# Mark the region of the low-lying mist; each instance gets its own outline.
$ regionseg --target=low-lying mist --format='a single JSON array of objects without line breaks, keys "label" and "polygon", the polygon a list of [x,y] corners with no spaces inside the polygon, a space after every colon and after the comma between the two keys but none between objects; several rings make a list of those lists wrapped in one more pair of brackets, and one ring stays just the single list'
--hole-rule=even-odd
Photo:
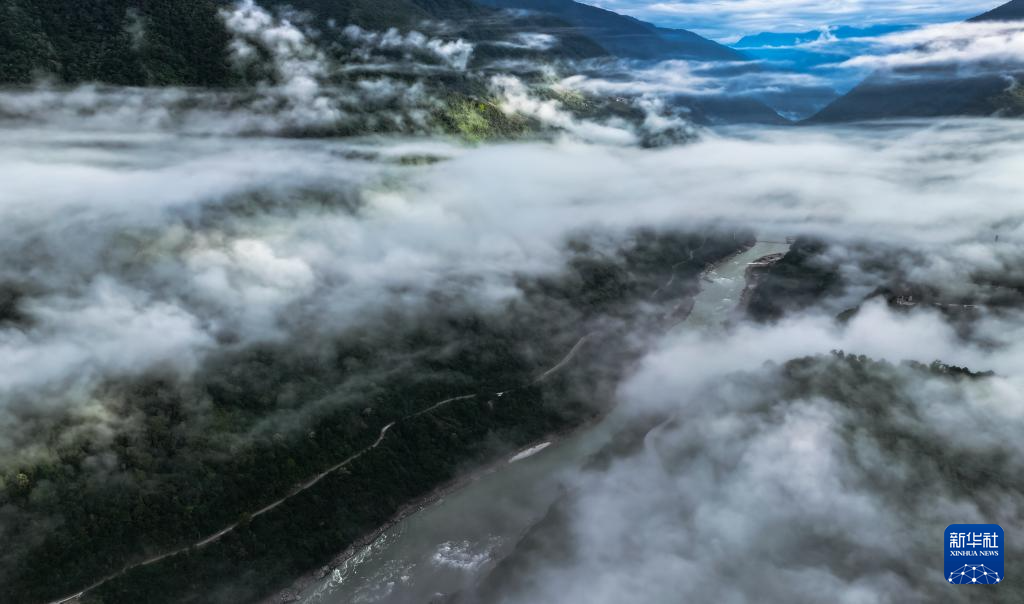
[{"label": "low-lying mist", "polygon": [[[9,337],[29,338],[15,348],[26,367],[7,375],[6,388],[50,382],[71,373],[83,378],[78,361],[121,370],[140,363],[169,362],[183,371],[195,365],[196,354],[219,343],[273,340],[307,314],[332,323],[352,321],[358,307],[375,304],[386,292],[411,305],[433,288],[464,287],[474,303],[497,304],[515,295],[514,276],[552,270],[562,256],[565,240],[576,231],[625,232],[642,227],[701,228],[710,224],[757,229],[768,238],[811,234],[837,243],[831,254],[866,248],[893,250],[884,271],[900,269],[935,287],[952,292],[985,285],[972,280],[985,273],[1016,281],[1019,184],[1013,176],[1024,159],[1018,145],[1018,123],[978,121],[895,124],[889,128],[755,129],[706,135],[697,143],[653,151],[564,140],[548,143],[516,143],[473,148],[425,140],[344,142],[182,137],[168,134],[94,133],[53,129],[5,130],[3,165],[3,280],[10,293]],[[861,289],[880,284],[884,276],[840,258],[840,266]],[[130,346],[152,338],[137,338],[136,328],[164,334],[141,351]],[[78,322],[90,337],[70,338]]]},{"label": "low-lying mist", "polygon": [[[253,511],[366,447],[407,417],[431,428],[394,427],[388,456],[339,478],[339,491],[359,500],[359,523],[316,536],[318,547],[340,549],[390,518],[394,509],[493,455],[606,414],[645,427],[624,454],[611,455],[572,477],[552,521],[526,537],[521,551],[461,597],[501,602],[718,600],[726,602],[927,602],[947,597],[930,581],[942,526],[955,522],[999,522],[1008,532],[1020,525],[1021,405],[1022,192],[1024,123],[957,119],[827,127],[699,127],[677,97],[820,85],[812,79],[742,70],[724,85],[712,67],[590,62],[585,74],[570,78],[548,65],[475,60],[475,44],[457,38],[333,25],[338,42],[326,53],[298,15],[279,15],[243,2],[222,14],[233,39],[232,61],[249,86],[222,90],[39,86],[0,92],[0,436],[0,540],[13,544],[0,555],[3,589],[39,601],[59,595],[45,578],[59,567],[61,592],[84,587],[129,563],[195,543],[229,525],[247,532],[211,558],[262,552]],[[727,327],[704,332],[679,325],[706,269],[754,242],[796,240],[810,273],[768,275],[763,292],[780,292],[775,316],[735,315]],[[435,474],[380,497],[365,485],[397,474],[408,451],[446,453],[421,433],[442,434],[453,454]],[[423,420],[417,413],[453,396],[478,397],[469,409]],[[305,553],[267,572],[293,576],[323,562],[319,553]],[[520,34],[504,42],[532,53],[558,44],[548,36]],[[267,587],[228,586],[207,601],[251,600]],[[238,580],[214,560],[202,580]],[[479,416],[504,412],[502,430],[483,428]],[[783,293],[803,286],[814,294],[792,305]],[[536,377],[562,365],[569,369],[543,385]],[[115,564],[91,559],[92,550],[107,552]],[[293,513],[291,522],[315,521],[315,514]]]}]

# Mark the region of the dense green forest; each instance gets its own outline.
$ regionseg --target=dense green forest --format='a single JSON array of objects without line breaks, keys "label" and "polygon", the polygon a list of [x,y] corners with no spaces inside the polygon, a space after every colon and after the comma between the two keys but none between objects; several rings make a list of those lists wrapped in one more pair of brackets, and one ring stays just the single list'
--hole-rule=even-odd
[{"label": "dense green forest", "polygon": [[[48,462],[11,468],[4,474],[0,505],[10,544],[0,555],[0,601],[40,602],[76,591],[133,562],[195,542],[241,519],[244,526],[212,545],[131,572],[89,594],[88,602],[241,602],[260,596],[324,561],[390,517],[401,506],[479,463],[591,418],[608,405],[617,378],[638,352],[633,334],[655,334],[666,328],[664,309],[694,294],[702,268],[750,242],[750,234],[708,236],[643,230],[611,252],[585,237],[569,242],[567,266],[547,277],[520,279],[521,300],[491,312],[470,308],[440,293],[435,304],[413,317],[385,313],[360,327],[330,337],[313,332],[278,345],[263,345],[220,354],[189,380],[157,373],[135,380],[110,380],[92,395],[123,419],[115,435],[73,430],[80,417],[35,425],[33,438],[51,453]],[[402,419],[378,448],[270,513],[248,521],[246,515],[291,491],[296,485],[373,443],[385,425]],[[565,370],[538,384],[534,378],[559,362],[580,338],[590,338]],[[447,398],[472,394],[476,396],[416,417],[409,416]],[[225,577],[240,578],[242,584],[217,592]],[[493,393],[521,387],[499,399]]]},{"label": "dense green forest", "polygon": [[761,321],[776,320],[788,312],[798,311],[809,307],[826,296],[837,293],[842,287],[838,266],[824,257],[828,246],[824,241],[809,238],[798,238],[789,251],[780,261],[771,266],[759,280],[757,288],[752,292],[747,309],[751,317]]},{"label": "dense green forest", "polygon": [[[265,0],[248,6],[221,0],[170,0],[158,3],[136,0],[71,2],[67,0],[0,0],[0,84],[23,86],[42,82],[57,87],[84,84],[143,87],[186,86],[238,95],[285,91],[299,61],[314,72],[330,103],[339,103],[368,81],[384,77],[411,90],[422,87],[440,107],[430,108],[430,130],[477,140],[513,136],[538,129],[538,124],[510,121],[495,105],[486,88],[491,76],[511,73],[536,89],[548,86],[554,73],[616,62],[577,63],[580,59],[676,59],[745,61],[741,54],[685,30],[665,30],[622,15],[567,1],[554,3],[506,2],[492,5],[469,0]],[[784,119],[761,101],[743,96],[678,95],[666,101],[666,110],[683,113],[695,123],[737,122],[784,123]],[[285,132],[295,136],[333,136],[394,131],[384,120],[371,118],[367,124]],[[254,8],[274,14],[275,23],[263,32],[240,32],[228,22]],[[446,71],[441,47],[454,42],[469,50],[466,64]],[[593,93],[602,118],[618,118],[617,96]],[[301,48],[294,48],[280,36],[282,24],[306,36]],[[221,108],[256,102],[249,97],[220,99]],[[645,113],[634,106],[627,109],[631,123],[643,123]],[[260,50],[240,60],[239,48]],[[270,107],[274,101],[263,97],[261,107]],[[243,17],[244,28],[254,24],[250,17]],[[202,101],[188,99],[183,109]],[[347,30],[355,25],[364,37]],[[371,107],[368,112],[391,108]]]},{"label": "dense green forest", "polygon": [[878,299],[894,311],[905,312],[921,307],[941,312],[962,337],[970,339],[976,336],[974,323],[981,309],[997,312],[1011,312],[1024,302],[1024,283],[1013,275],[994,271],[979,271],[971,275],[972,287],[965,290],[948,291],[941,283],[930,283],[913,274],[913,267],[928,260],[920,253],[902,247],[854,242],[827,241],[812,237],[801,237],[796,240],[786,255],[757,276],[757,287],[752,290],[747,307],[748,316],[759,321],[775,321],[785,316],[816,307],[820,309],[826,300],[840,298],[850,290],[851,284],[844,270],[860,275],[862,292],[846,301],[847,306],[835,308],[837,318],[844,322],[858,315],[864,304]]},{"label": "dense green forest", "polygon": [[[64,83],[89,82],[144,86],[178,85],[201,86],[228,86],[239,82],[227,63],[230,37],[218,12],[233,4],[225,0],[167,0],[159,3],[145,0],[0,0],[0,83],[26,83],[48,77]],[[566,0],[539,4],[519,0],[511,2],[477,2],[473,0],[264,0],[257,4],[309,21],[328,46],[338,39],[338,28],[353,24],[375,32],[394,28],[409,30],[445,23],[445,37],[460,37],[476,44],[476,60],[481,64],[493,59],[510,58],[578,59],[613,55],[634,58],[681,58],[745,60],[741,54],[685,30],[663,30],[631,18]],[[558,42],[547,48],[518,47],[501,43],[525,32],[555,35]],[[532,9],[514,16],[498,8]]]},{"label": "dense green forest", "polygon": [[[120,85],[149,86],[177,85],[198,86],[228,86],[242,82],[229,66],[228,53],[231,38],[218,12],[231,4],[220,0],[168,0],[160,3],[143,0],[0,0],[0,83],[29,83],[44,77],[61,83],[98,82]],[[480,42],[496,41],[522,30],[564,28],[565,24],[549,16],[535,15],[512,21],[498,15],[496,11],[467,0],[351,0],[341,1],[309,0],[267,0],[259,4],[271,9],[303,11],[328,44],[339,37],[334,26],[354,24],[370,30],[413,29],[429,21],[448,20],[456,27],[447,34]],[[585,37],[565,31],[558,46],[546,54],[559,57],[581,58],[608,54],[598,44]],[[480,60],[529,53],[485,43],[477,50]]]},{"label": "dense green forest", "polygon": [[28,83],[40,77],[53,77],[62,82],[98,81],[123,85],[164,85],[221,86],[229,84],[232,78],[227,59],[229,36],[217,14],[220,4],[214,0],[176,0],[165,2],[151,2],[144,0],[0,0],[0,82]]},{"label": "dense green forest", "polygon": [[[174,0],[158,3],[135,0],[91,2],[0,0],[0,84],[49,83],[59,85],[90,83],[143,87],[182,86],[213,88],[224,96],[196,95],[178,102],[161,99],[172,121],[198,108],[224,112],[253,105],[287,110],[289,101],[267,93],[267,86],[284,86],[293,74],[281,69],[282,61],[305,61],[306,68],[317,70],[317,84],[329,90],[332,107],[344,103],[347,115],[365,114],[366,119],[340,120],[290,128],[282,133],[294,136],[339,136],[391,132],[444,133],[475,141],[513,138],[542,129],[538,121],[503,111],[489,86],[487,66],[494,60],[527,59],[557,60],[602,56],[608,53],[590,38],[565,30],[565,23],[546,15],[525,15],[512,20],[469,0],[399,0],[377,1],[267,0],[258,4],[276,14],[275,26],[295,27],[305,38],[300,48],[274,47],[273,37],[250,36],[244,43],[229,31],[225,11],[233,4],[216,0]],[[442,41],[468,40],[472,70],[442,68],[443,59],[421,48],[419,52],[369,41],[384,31],[412,30],[418,27],[437,28],[444,22]],[[401,98],[391,104],[359,104],[360,84],[382,78],[412,96],[420,93],[422,117],[411,118]],[[559,30],[558,44],[546,49],[519,47],[505,43],[523,31]],[[588,108],[638,123],[646,117],[637,107],[606,107],[614,102],[599,98]],[[235,61],[239,42],[255,51],[255,60]],[[345,25],[362,26],[368,40],[353,40],[345,31]],[[392,68],[381,68],[359,53],[370,52],[369,44],[377,62],[394,61]],[[398,116],[389,122],[383,115]]]}]

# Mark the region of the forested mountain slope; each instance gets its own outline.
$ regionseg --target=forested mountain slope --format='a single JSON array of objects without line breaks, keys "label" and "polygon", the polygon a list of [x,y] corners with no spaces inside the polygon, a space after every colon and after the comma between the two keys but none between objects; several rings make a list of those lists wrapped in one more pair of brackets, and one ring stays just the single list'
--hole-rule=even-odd
[{"label": "forested mountain slope", "polygon": [[[238,82],[228,63],[229,33],[217,12],[232,3],[215,0],[165,0],[157,3],[139,0],[0,0],[0,83],[28,83],[44,77],[65,83],[96,82],[123,85],[152,85],[226,86]],[[429,22],[446,22],[452,36],[478,42],[499,40],[518,31],[542,28],[567,30],[565,24],[546,16],[513,21],[498,18],[497,11],[466,0],[265,0],[259,4],[268,8],[293,9],[309,14],[328,44],[337,28],[352,24],[371,30],[413,29]],[[547,53],[557,57],[582,58],[608,54],[598,43],[569,31],[563,31],[559,43]],[[480,48],[481,57],[494,56],[495,48]]]},{"label": "forested mountain slope", "polygon": [[217,14],[219,4],[213,0],[169,0],[158,2],[135,0],[0,0],[0,82],[27,83],[39,77],[51,77],[64,82],[97,81],[115,84],[154,85],[177,84],[203,86],[228,84],[231,77],[227,62],[227,47],[230,37]]},{"label": "forested mountain slope", "polygon": [[552,15],[571,25],[577,32],[595,41],[615,56],[648,60],[689,59],[725,61],[743,61],[748,60],[742,53],[686,30],[661,28],[634,18],[571,0],[479,0],[483,4],[499,8],[534,11]]},{"label": "forested mountain slope", "polygon": [[[230,36],[217,12],[231,3],[220,0],[166,0],[158,3],[141,0],[0,0],[0,83],[26,83],[44,77],[67,83],[91,81],[123,85],[157,85],[226,86],[236,82],[227,61]],[[477,55],[484,59],[524,53],[502,42],[521,33],[542,33],[557,37],[557,42],[542,51],[548,57],[576,59],[612,55],[627,58],[653,59],[746,60],[739,52],[684,30],[663,29],[616,13],[565,0],[402,0],[264,0],[266,8],[294,9],[310,16],[328,44],[339,27],[352,24],[371,30],[410,30],[429,24],[444,23],[447,33],[480,44]],[[512,18],[501,8],[524,9],[531,12]]]}]

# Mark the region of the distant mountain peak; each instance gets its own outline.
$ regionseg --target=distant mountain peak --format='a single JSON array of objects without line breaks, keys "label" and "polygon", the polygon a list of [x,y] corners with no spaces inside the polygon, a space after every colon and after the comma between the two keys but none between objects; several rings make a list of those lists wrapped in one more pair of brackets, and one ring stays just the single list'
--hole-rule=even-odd
[{"label": "distant mountain peak", "polygon": [[1024,0],[1013,0],[990,11],[968,20],[972,22],[1010,20],[1017,20],[1024,19]]}]

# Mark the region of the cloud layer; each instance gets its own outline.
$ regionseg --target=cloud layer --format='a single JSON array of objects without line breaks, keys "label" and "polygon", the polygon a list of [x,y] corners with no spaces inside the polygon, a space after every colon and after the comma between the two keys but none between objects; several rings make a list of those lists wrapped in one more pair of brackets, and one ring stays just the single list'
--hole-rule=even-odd
[{"label": "cloud layer", "polygon": [[[560,512],[561,523],[549,524],[527,539],[519,571],[483,600],[508,604],[564,599],[591,602],[713,600],[733,603],[829,601],[855,603],[970,601],[971,594],[950,591],[941,574],[942,529],[951,522],[1019,524],[1022,500],[1013,485],[1024,469],[1024,455],[1008,433],[1021,427],[1024,391],[1019,376],[980,383],[948,381],[919,369],[828,357],[734,373],[709,372],[693,342],[681,337],[650,357],[624,391],[624,406],[660,405],[672,418],[636,441],[632,451],[575,476]],[[745,349],[790,355],[796,347],[782,343],[783,337],[814,334],[814,327],[790,323],[778,334],[741,331],[731,343],[701,342],[713,352],[751,360]],[[869,328],[872,338],[895,321],[876,313]],[[990,601],[1011,602],[1020,594],[1016,586],[1008,585]],[[1007,556],[1019,555],[1020,546],[1008,545]]]},{"label": "cloud layer", "polygon": [[918,0],[898,2],[888,2],[881,0],[838,0],[824,3],[807,0],[670,0],[662,1],[640,0],[595,0],[588,3],[628,14],[660,24],[695,30],[718,39],[731,39],[740,35],[769,31],[804,31],[830,25],[854,25],[861,26],[883,23],[898,23],[921,24],[960,20],[984,13],[1000,4],[989,0],[974,0],[952,4],[930,0]]},{"label": "cloud layer", "polygon": [[[549,125],[561,134],[550,139],[472,147],[427,139],[286,139],[263,136],[357,116],[411,120],[433,102],[419,87],[386,71],[379,78],[344,80],[293,23],[244,5],[225,15],[238,39],[235,57],[242,64],[253,47],[272,54],[271,72],[258,74],[259,93],[234,106],[214,93],[86,88],[0,93],[7,127],[0,132],[0,289],[13,302],[0,319],[0,354],[14,363],[0,381],[0,448],[11,465],[54,456],[53,445],[30,437],[41,414],[64,414],[111,440],[132,418],[119,415],[112,385],[151,373],[187,380],[219,358],[267,345],[316,353],[325,339],[340,333],[401,338],[453,305],[492,317],[534,303],[523,283],[551,277],[565,266],[572,242],[591,241],[594,256],[610,255],[640,229],[674,232],[755,229],[766,239],[808,234],[828,239],[848,288],[817,308],[767,327],[742,323],[723,335],[670,334],[621,389],[622,413],[666,418],[637,454],[575,479],[568,530],[580,546],[508,595],[526,602],[551,600],[554,588],[578,601],[662,600],[680,592],[701,600],[701,583],[684,580],[698,572],[728,584],[724,601],[810,602],[823,592],[851,602],[926,601],[935,593],[901,571],[835,553],[885,542],[922,561],[933,524],[979,519],[1019,524],[1020,497],[997,484],[967,493],[917,452],[888,449],[886,425],[817,382],[806,396],[793,394],[776,363],[837,348],[886,360],[947,361],[999,374],[978,384],[934,381],[909,368],[876,369],[895,405],[891,419],[919,442],[947,441],[965,464],[997,459],[996,474],[1016,476],[1023,466],[1014,435],[1021,429],[1021,316],[1014,308],[981,308],[968,338],[933,308],[898,313],[875,301],[843,327],[832,318],[899,274],[954,298],[972,292],[983,299],[1019,293],[1024,255],[1020,209],[1024,127],[1018,122],[956,120],[831,129],[738,129],[697,133],[663,102],[690,83],[662,65],[623,86],[613,78],[589,76],[558,82],[545,97],[510,75],[482,81],[503,109]],[[421,78],[432,69],[461,72],[469,55],[465,44],[418,36],[346,30],[358,68],[379,68],[395,53]],[[640,127],[619,118],[586,119],[568,111],[579,91],[637,94],[626,106],[644,116]],[[283,394],[255,431],[309,426],[280,420],[307,411],[303,392]],[[806,369],[827,384],[831,371],[842,389],[865,384],[844,361]],[[386,358],[353,389],[393,376],[417,360],[413,354]],[[644,136],[677,130],[699,141],[652,150],[639,148]],[[955,428],[979,416],[985,438],[970,442]],[[115,454],[98,453],[90,460],[101,473],[117,473]],[[746,562],[744,581],[730,574],[734,559]],[[360,358],[344,358],[344,369],[358,375]],[[188,411],[205,421],[204,400]],[[250,127],[217,123],[226,115]]]},{"label": "cloud layer", "polygon": [[872,41],[876,52],[845,61],[843,66],[895,70],[914,70],[941,69],[952,70],[958,75],[969,75],[1013,72],[1024,68],[1024,26],[1016,23],[987,22],[934,25],[911,31],[887,35]]}]

